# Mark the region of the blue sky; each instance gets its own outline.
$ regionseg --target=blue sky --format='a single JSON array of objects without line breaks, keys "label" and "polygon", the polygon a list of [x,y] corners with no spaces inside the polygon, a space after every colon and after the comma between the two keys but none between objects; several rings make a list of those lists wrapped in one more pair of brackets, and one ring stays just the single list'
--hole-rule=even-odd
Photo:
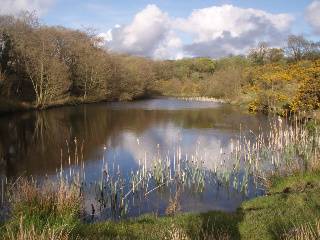
[{"label": "blue sky", "polygon": [[198,56],[206,54],[211,57],[220,57],[224,55],[244,53],[261,41],[266,41],[272,46],[282,46],[288,34],[302,34],[309,39],[316,41],[320,40],[320,0],[203,0],[159,0],[155,1],[139,0],[86,0],[0,0],[0,14],[16,14],[22,10],[36,10],[40,16],[43,23],[50,25],[60,25],[71,28],[83,28],[88,27],[92,28],[105,39],[107,47],[113,51],[158,58],[179,58],[189,56]]},{"label": "blue sky", "polygon": [[247,0],[173,0],[160,0],[156,1],[138,0],[118,0],[120,1],[108,0],[56,0],[52,6],[42,18],[45,23],[52,25],[61,25],[74,28],[80,28],[83,26],[88,26],[93,27],[100,31],[105,31],[117,24],[127,24],[131,21],[135,14],[143,9],[149,4],[154,4],[171,16],[178,17],[186,17],[195,9],[209,7],[215,5],[231,4],[240,7],[261,9],[273,13],[288,13],[293,14],[297,18],[293,27],[295,33],[299,33],[310,34],[310,29],[304,20],[304,10],[313,1],[307,0]]}]

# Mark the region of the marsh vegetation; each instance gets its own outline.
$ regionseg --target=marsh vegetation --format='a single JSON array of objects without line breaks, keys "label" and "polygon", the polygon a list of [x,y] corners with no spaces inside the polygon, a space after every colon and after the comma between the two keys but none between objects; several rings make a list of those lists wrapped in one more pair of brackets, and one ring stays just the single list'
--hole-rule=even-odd
[{"label": "marsh vegetation", "polygon": [[[0,114],[0,188],[0,236],[6,239],[180,239],[319,239],[320,202],[319,169],[320,143],[319,124],[316,119],[320,106],[320,44],[306,39],[302,36],[289,36],[285,48],[272,48],[262,42],[244,56],[231,56],[219,59],[195,58],[176,60],[153,60],[142,57],[116,54],[108,51],[99,37],[91,30],[74,30],[58,26],[47,26],[40,23],[37,17],[28,12],[18,17],[0,16]],[[85,105],[6,115],[2,113],[79,104]],[[227,103],[244,106],[245,112]],[[151,97],[155,99],[120,103]],[[89,105],[84,103],[103,102],[114,102]],[[249,115],[247,111],[266,114]]]},{"label": "marsh vegetation", "polygon": [[[103,157],[100,162],[99,178],[93,182],[86,174],[86,164],[83,158],[85,143],[75,139],[71,142],[65,142],[69,149],[66,154],[61,156],[61,167],[57,169],[56,175],[37,179],[21,178],[7,183],[2,191],[6,193],[3,204],[11,207],[6,222],[1,230],[7,239],[25,238],[38,239],[54,236],[53,239],[72,239],[78,237],[110,238],[129,239],[135,238],[168,239],[256,239],[275,237],[286,239],[296,238],[309,239],[317,239],[319,212],[314,208],[318,203],[319,188],[318,181],[320,142],[319,126],[315,123],[302,121],[296,118],[286,123],[286,119],[276,118],[268,121],[269,130],[255,132],[249,129],[241,129],[240,134],[229,140],[228,149],[218,150],[216,161],[211,161],[212,165],[206,165],[206,156],[197,150],[191,154],[183,152],[181,146],[177,145],[171,154],[166,151],[160,152],[160,146],[155,146],[155,155],[143,154],[144,158],[139,159],[137,168],[122,173],[118,164]],[[230,213],[216,212],[193,214],[182,214],[186,193],[191,193],[193,198],[213,188],[229,193],[231,198],[240,193],[244,200],[259,195],[265,195],[242,203],[239,209]],[[165,195],[165,208],[161,209],[161,205],[152,205],[152,210],[143,211],[137,214],[136,210]],[[137,147],[142,147],[143,141],[137,139]],[[107,151],[107,147],[102,147],[101,152]],[[278,214],[285,209],[285,216]],[[140,216],[142,212],[150,214]],[[151,238],[150,231],[154,233]]]}]

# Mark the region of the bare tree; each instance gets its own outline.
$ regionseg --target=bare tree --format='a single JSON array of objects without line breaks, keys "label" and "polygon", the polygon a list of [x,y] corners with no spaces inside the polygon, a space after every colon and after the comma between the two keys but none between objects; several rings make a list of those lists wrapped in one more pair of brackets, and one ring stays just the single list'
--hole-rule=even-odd
[{"label": "bare tree", "polygon": [[257,47],[251,50],[248,56],[251,61],[256,64],[264,64],[265,62],[266,57],[268,52],[268,44],[265,42],[260,42]]},{"label": "bare tree", "polygon": [[286,51],[287,56],[291,58],[295,61],[299,61],[303,59],[312,59],[320,57],[320,44],[318,43],[313,42],[306,39],[301,35],[298,36],[294,35],[290,35],[288,38],[287,44]]}]

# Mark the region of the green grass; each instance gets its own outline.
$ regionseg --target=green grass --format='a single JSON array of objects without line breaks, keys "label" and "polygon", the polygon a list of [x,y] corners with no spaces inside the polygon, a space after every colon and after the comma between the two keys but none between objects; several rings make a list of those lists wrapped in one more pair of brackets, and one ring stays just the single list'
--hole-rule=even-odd
[{"label": "green grass", "polygon": [[244,217],[239,225],[239,230],[243,239],[277,239],[286,232],[294,228],[299,225],[304,224],[308,222],[312,224],[320,218],[320,173],[312,173],[300,174],[284,178],[274,178],[272,182],[273,183],[269,191],[269,196],[260,197],[243,203],[240,210]]},{"label": "green grass", "polygon": [[[267,196],[260,197],[244,202],[236,213],[225,213],[216,211],[200,214],[190,213],[164,217],[158,217],[151,215],[146,215],[135,219],[123,220],[118,222],[108,221],[90,224],[82,223],[78,220],[78,216],[68,208],[63,212],[58,212],[54,207],[47,208],[47,204],[41,204],[33,202],[24,203],[16,206],[14,215],[10,221],[4,225],[18,227],[18,222],[19,216],[24,216],[26,227],[33,225],[41,232],[44,227],[56,229],[63,225],[67,232],[71,232],[68,239],[78,238],[83,239],[203,239],[279,239],[286,233],[306,223],[313,224],[320,219],[320,172],[299,174],[287,177],[273,177]],[[4,231],[4,226],[0,233]]]},{"label": "green grass", "polygon": [[[79,190],[72,185],[69,185],[62,181],[58,183],[48,182],[42,185],[38,185],[35,181],[20,178],[10,186],[10,191],[8,192],[11,212],[11,218],[1,227],[0,225],[0,235],[5,239],[24,239],[29,232],[33,232],[33,236],[25,240],[39,239],[39,236],[43,235],[43,231],[46,230],[48,235],[52,234],[52,232],[63,233],[70,233],[74,228],[80,224],[80,220],[79,216],[80,210],[80,203]],[[49,237],[45,235],[44,239]]]},{"label": "green grass", "polygon": [[77,233],[82,237],[86,237],[90,236],[90,239],[112,239],[116,237],[123,239],[163,239],[168,236],[168,232],[173,225],[179,228],[191,239],[201,239],[206,236],[216,237],[217,240],[222,233],[228,233],[229,239],[279,239],[284,233],[297,226],[308,222],[312,224],[320,217],[320,172],[312,173],[300,174],[289,177],[281,178],[274,178],[268,196],[259,197],[245,202],[241,206],[236,213],[209,212],[204,214],[183,214],[173,217],[166,217],[158,218],[150,216],[146,216],[133,220],[114,222],[109,221],[100,223],[90,224],[83,224],[78,226]]},{"label": "green grass", "polygon": [[143,216],[134,220],[130,220],[118,222],[114,222],[110,221],[99,223],[79,226],[78,232],[77,233],[83,238],[90,236],[90,239],[112,239],[116,238],[125,239],[171,239],[169,233],[178,229],[191,239],[203,239],[207,236],[214,238],[218,238],[221,234],[226,233],[233,239],[239,239],[239,234],[237,227],[239,221],[238,214],[230,214],[219,212],[209,212],[202,214],[183,214],[172,217],[165,217]]}]

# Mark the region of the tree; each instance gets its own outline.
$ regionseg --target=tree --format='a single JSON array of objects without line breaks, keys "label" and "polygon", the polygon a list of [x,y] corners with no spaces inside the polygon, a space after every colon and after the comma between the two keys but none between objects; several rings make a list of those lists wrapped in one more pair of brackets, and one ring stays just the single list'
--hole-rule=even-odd
[{"label": "tree", "polygon": [[284,50],[280,48],[269,48],[266,55],[265,59],[267,60],[264,60],[268,63],[275,63],[280,61],[284,59]]},{"label": "tree", "polygon": [[268,51],[268,47],[267,43],[263,42],[260,42],[257,47],[252,49],[251,50],[248,56],[248,57],[254,64],[261,65],[265,63],[266,58]]},{"label": "tree", "polygon": [[68,73],[67,67],[59,58],[55,53],[55,47],[53,37],[49,29],[43,27],[39,27],[30,32],[25,30],[24,34],[20,34],[20,39],[15,42],[17,42],[16,51],[21,59],[22,59],[24,71],[32,84],[35,95],[36,105],[40,107],[47,104],[65,92],[69,88]]},{"label": "tree", "polygon": [[301,35],[299,36],[291,35],[288,37],[286,50],[287,56],[297,62],[298,61],[305,59],[314,60],[320,57],[320,43],[316,43],[308,40],[306,39]]}]

